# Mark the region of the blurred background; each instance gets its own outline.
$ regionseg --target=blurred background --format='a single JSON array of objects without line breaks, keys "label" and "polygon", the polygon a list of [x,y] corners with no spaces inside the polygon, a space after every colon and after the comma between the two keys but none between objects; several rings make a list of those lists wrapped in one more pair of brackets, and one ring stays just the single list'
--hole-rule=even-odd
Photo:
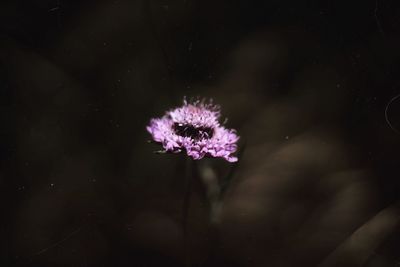
[{"label": "blurred background", "polygon": [[[400,98],[399,66],[400,52],[400,9],[396,1],[323,1],[267,0],[263,1],[157,0],[127,1],[5,0],[0,3],[0,99],[1,104],[0,227],[0,266],[187,266],[185,250],[189,251],[192,266],[400,266],[399,192]],[[196,180],[188,218],[188,244],[184,245],[182,221],[182,203],[185,190],[185,155],[154,155],[161,147],[146,142],[151,138],[144,128],[151,118],[162,116],[165,111],[182,103],[183,96],[197,96],[211,98],[222,107],[223,119],[228,118],[227,126],[236,129],[241,137],[239,162],[235,165],[219,159],[203,159],[199,166],[223,182],[230,178],[223,196],[217,220],[210,220],[204,182]]]}]

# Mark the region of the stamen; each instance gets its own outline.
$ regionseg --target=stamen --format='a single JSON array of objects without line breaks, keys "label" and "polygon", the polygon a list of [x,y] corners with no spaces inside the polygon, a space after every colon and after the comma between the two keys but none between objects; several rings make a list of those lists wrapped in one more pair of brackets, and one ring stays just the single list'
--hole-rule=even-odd
[{"label": "stamen", "polygon": [[204,139],[209,139],[213,136],[214,132],[214,129],[209,127],[199,127],[197,128],[192,125],[183,124],[175,123],[173,127],[174,130],[177,135],[185,137],[189,137],[195,140]]}]

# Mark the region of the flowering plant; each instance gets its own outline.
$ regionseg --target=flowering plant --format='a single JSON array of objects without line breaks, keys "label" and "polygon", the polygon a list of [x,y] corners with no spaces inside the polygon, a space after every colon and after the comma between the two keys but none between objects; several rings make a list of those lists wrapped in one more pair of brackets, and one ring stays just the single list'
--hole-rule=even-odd
[{"label": "flowering plant", "polygon": [[211,101],[207,103],[203,100],[198,100],[189,102],[184,99],[183,106],[167,111],[163,117],[151,119],[150,123],[147,127],[147,131],[151,134],[154,141],[161,143],[166,152],[178,153],[184,151],[191,157],[196,160],[201,159],[206,156],[213,157],[221,157],[230,162],[237,162],[237,157],[233,156],[237,149],[237,142],[239,138],[235,130],[226,128],[219,123],[220,113],[220,106],[214,105]]}]

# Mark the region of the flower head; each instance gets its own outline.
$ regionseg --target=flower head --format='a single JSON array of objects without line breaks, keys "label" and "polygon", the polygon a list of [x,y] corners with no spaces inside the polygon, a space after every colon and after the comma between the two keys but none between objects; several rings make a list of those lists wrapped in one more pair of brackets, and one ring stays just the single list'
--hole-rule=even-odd
[{"label": "flower head", "polygon": [[216,157],[221,157],[230,162],[236,162],[238,158],[232,155],[237,149],[237,142],[239,138],[234,129],[227,129],[219,123],[220,114],[220,110],[219,106],[215,105],[211,102],[199,101],[188,102],[184,99],[182,106],[166,112],[163,117],[151,119],[150,123],[147,127],[147,131],[152,135],[153,140],[162,144],[165,151],[176,153],[186,151],[187,155],[196,160],[201,159],[205,156]]}]

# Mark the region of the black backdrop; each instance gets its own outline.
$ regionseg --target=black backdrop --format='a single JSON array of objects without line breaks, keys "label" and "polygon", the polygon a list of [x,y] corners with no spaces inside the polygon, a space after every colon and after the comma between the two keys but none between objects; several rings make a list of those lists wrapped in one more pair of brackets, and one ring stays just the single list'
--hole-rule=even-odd
[{"label": "black backdrop", "polygon": [[[399,51],[400,39],[400,9],[395,1],[223,1],[164,0],[120,1],[12,1],[0,2],[0,42],[1,160],[0,181],[2,209],[0,251],[2,266],[183,266],[180,218],[184,173],[184,156],[152,154],[159,147],[147,143],[146,125],[151,117],[161,116],[164,111],[181,103],[183,96],[198,96],[212,98],[222,106],[222,115],[229,118],[228,125],[238,130],[244,152],[225,197],[221,220],[217,225],[209,224],[200,191],[196,194],[190,212],[192,266],[314,266],[337,255],[331,253],[382,210],[393,208],[400,191],[399,173],[400,115]],[[353,251],[336,257],[352,267],[358,261],[367,266],[395,266],[399,262],[397,220],[389,216],[376,223],[380,234],[372,235],[370,249]],[[208,159],[203,162],[223,178],[232,166],[221,160]]]}]

